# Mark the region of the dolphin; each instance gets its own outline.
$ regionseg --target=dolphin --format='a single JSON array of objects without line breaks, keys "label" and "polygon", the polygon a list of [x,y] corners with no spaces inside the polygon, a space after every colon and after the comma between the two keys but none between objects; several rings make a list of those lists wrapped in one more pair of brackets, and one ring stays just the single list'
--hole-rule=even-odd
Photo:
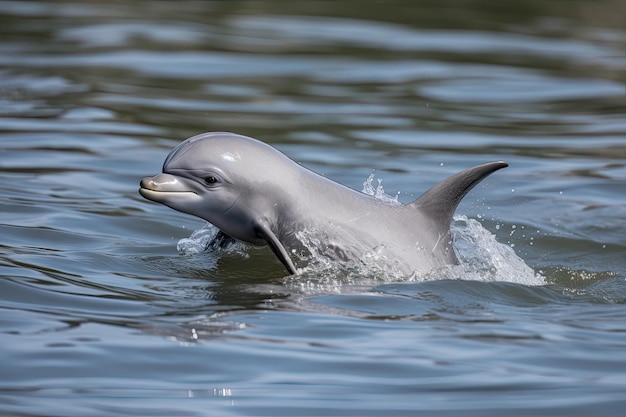
[{"label": "dolphin", "polygon": [[462,171],[435,185],[413,202],[406,204],[392,204],[346,187],[301,166],[273,147],[253,138],[227,132],[209,132],[194,136],[177,145],[166,158],[161,174],[141,179],[139,193],[145,198],[206,220],[221,230],[216,237],[217,245],[235,239],[254,245],[268,245],[290,274],[299,274],[295,264],[311,254],[311,241],[315,255],[341,261],[374,259],[403,274],[421,274],[446,265],[459,264],[452,245],[450,225],[456,206],[470,190],[491,173],[509,165],[504,162],[490,162]]}]

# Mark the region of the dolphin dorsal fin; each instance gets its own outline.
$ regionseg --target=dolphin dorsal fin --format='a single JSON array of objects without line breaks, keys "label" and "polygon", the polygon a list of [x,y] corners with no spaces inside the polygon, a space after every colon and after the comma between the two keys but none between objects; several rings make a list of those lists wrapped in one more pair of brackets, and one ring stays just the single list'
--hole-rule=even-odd
[{"label": "dolphin dorsal fin", "polygon": [[442,181],[431,188],[416,200],[409,204],[432,218],[446,230],[448,229],[457,206],[464,196],[482,180],[495,171],[508,166],[505,162],[499,161],[497,162],[492,162],[476,166],[458,173]]}]

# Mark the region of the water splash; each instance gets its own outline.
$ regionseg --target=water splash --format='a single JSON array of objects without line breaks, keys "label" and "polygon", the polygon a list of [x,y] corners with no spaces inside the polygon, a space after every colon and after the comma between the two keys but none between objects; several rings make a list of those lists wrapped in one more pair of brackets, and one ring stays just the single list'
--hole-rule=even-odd
[{"label": "water splash", "polygon": [[373,183],[374,177],[375,179],[375,174],[371,173],[365,182],[363,182],[363,188],[362,192],[366,194],[374,197],[380,200],[393,205],[399,205],[398,195],[392,196],[386,193],[383,188],[382,183],[383,180],[379,178],[377,179],[378,185],[374,189]]},{"label": "water splash", "polygon": [[483,281],[502,281],[513,282],[528,285],[545,285],[545,278],[527,265],[515,252],[511,246],[498,242],[494,234],[485,229],[480,222],[462,215],[455,215],[451,227],[455,249],[461,265],[449,267],[447,272],[451,274],[450,278]]},{"label": "water splash", "polygon": [[185,255],[191,255],[201,253],[208,251],[217,251],[222,250],[226,252],[239,255],[245,258],[249,257],[246,244],[239,241],[223,241],[218,238],[219,229],[210,223],[207,223],[196,230],[187,238],[180,239],[177,244],[177,249],[180,254]]},{"label": "water splash", "polygon": [[191,254],[197,254],[205,251],[209,245],[215,238],[220,230],[209,223],[206,224],[192,232],[192,234],[187,238],[180,239],[177,244],[177,249],[179,253],[184,255]]}]

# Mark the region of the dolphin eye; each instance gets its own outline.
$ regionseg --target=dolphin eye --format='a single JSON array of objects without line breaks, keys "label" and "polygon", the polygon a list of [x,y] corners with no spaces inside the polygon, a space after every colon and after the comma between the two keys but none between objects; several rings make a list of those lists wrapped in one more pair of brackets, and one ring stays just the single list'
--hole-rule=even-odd
[{"label": "dolphin eye", "polygon": [[218,178],[214,176],[210,175],[204,178],[205,183],[211,185],[216,183],[219,182]]}]

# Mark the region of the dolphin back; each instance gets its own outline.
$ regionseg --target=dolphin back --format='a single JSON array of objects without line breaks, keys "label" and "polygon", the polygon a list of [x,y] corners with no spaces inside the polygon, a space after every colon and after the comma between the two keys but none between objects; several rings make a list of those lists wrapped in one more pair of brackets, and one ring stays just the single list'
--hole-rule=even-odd
[{"label": "dolphin back", "polygon": [[445,231],[449,230],[450,224],[455,211],[459,203],[466,194],[485,178],[492,173],[509,165],[505,162],[499,161],[479,165],[456,174],[437,184],[431,188],[416,200],[409,204],[436,221],[439,226]]}]

